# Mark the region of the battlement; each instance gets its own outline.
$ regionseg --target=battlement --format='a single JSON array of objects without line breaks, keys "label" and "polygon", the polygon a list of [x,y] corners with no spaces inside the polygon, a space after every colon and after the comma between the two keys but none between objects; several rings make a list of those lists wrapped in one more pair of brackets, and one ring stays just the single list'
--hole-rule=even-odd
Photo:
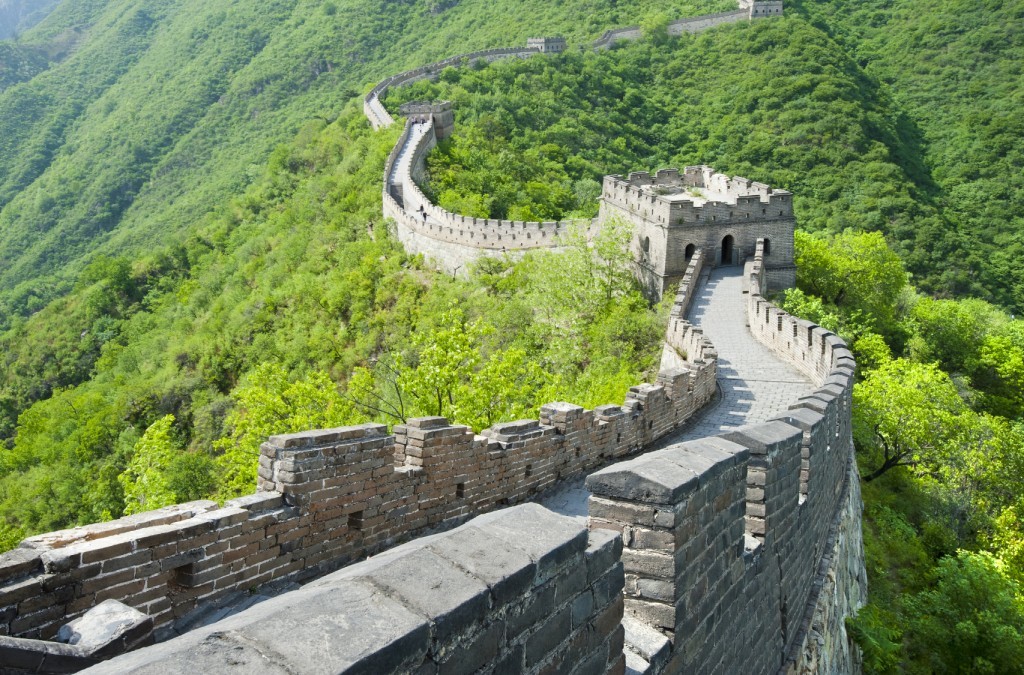
[{"label": "battlement", "polygon": [[716,172],[709,166],[690,166],[681,173],[676,169],[661,169],[653,177],[647,172],[632,172],[626,178],[616,175],[605,176],[602,199],[648,221],[670,227],[683,226],[689,223],[714,222],[728,223],[793,217],[792,193],[741,177],[731,177]]},{"label": "battlement", "polygon": [[751,19],[760,18],[765,18],[784,15],[783,0],[739,0],[740,7],[748,10]]},{"label": "battlement", "polygon": [[527,47],[538,50],[542,53],[562,53],[567,47],[566,38],[558,36],[557,37],[546,37],[528,38]]},{"label": "battlement", "polygon": [[633,172],[626,176],[605,176],[599,221],[618,217],[633,225],[634,235],[632,245],[641,280],[651,297],[659,298],[668,286],[679,281],[695,251],[705,251],[706,263],[715,266],[739,265],[754,255],[755,243],[762,238],[766,246],[765,265],[772,288],[787,288],[795,283],[794,238],[795,222],[792,193],[738,176],[730,177],[704,165],[660,170],[653,175],[647,172]]},{"label": "battlement", "polygon": [[441,101],[439,102],[412,102],[404,104],[400,107],[400,113],[413,123],[424,123],[428,122],[432,124],[435,140],[441,140],[451,136],[454,131],[455,121],[451,101]]}]

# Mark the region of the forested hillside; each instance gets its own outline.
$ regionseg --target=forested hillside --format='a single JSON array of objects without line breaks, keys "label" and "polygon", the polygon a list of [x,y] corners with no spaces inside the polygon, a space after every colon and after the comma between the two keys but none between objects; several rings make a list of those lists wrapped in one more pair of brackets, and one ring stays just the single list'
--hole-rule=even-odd
[{"label": "forested hillside", "polygon": [[[854,426],[866,502],[866,546],[872,601],[849,626],[864,650],[867,672],[1021,672],[1024,655],[1024,608],[1020,600],[1024,570],[1024,501],[1024,321],[981,299],[943,299],[969,289],[956,282],[986,244],[982,238],[958,250],[948,266],[941,257],[962,232],[986,225],[1014,235],[1019,233],[992,213],[1020,219],[1021,212],[1004,192],[989,194],[992,208],[965,221],[960,210],[967,192],[943,193],[933,174],[940,175],[942,142],[927,143],[915,129],[906,105],[885,82],[875,79],[824,28],[797,17],[782,22],[729,26],[692,38],[626,46],[612,52],[571,54],[561,59],[500,62],[487,68],[446,71],[437,83],[423,82],[394,92],[386,103],[393,108],[407,100],[448,98],[457,103],[457,133],[428,157],[429,190],[443,206],[479,216],[552,218],[593,214],[591,201],[603,173],[703,163],[793,190],[798,222],[798,288],[778,299],[785,308],[840,333],[854,349],[861,370],[855,390]],[[985,130],[962,128],[960,134],[974,139],[974,156],[960,158],[957,171],[997,171],[979,158],[995,152]],[[1006,284],[979,295],[1015,298]],[[1017,176],[999,184],[1012,194]]]},{"label": "forested hillside", "polygon": [[563,34],[578,46],[611,26],[643,22],[648,39],[600,53],[585,50],[446,71],[438,81],[393,91],[387,106],[418,98],[448,98],[456,102],[456,135],[431,155],[429,191],[447,208],[479,216],[544,219],[593,214],[602,174],[701,163],[792,190],[798,219],[799,288],[779,302],[846,337],[858,356],[856,440],[865,489],[872,603],[853,624],[871,672],[1020,672],[1024,649],[1021,585],[1024,580],[1024,323],[1011,315],[1024,308],[1021,79],[1024,2],[806,0],[787,6],[787,16],[669,39],[665,18],[731,8],[734,4],[587,0],[492,2],[237,1],[229,8],[188,0],[92,0],[64,4],[16,43],[0,42],[0,461],[0,542],[11,546],[23,535],[203,496],[224,497],[252,490],[257,444],[271,432],[442,413],[479,428],[534,413],[538,404],[559,398],[587,405],[616,401],[654,365],[665,309],[648,307],[627,275],[614,230],[597,252],[577,243],[557,266],[543,256],[484,264],[462,280],[434,273],[403,253],[380,218],[380,176],[398,129],[373,133],[359,111],[360,94],[385,75],[470,49],[524,43],[528,35]]},{"label": "forested hillside", "polygon": [[[531,34],[561,32],[581,40],[634,18],[636,5],[576,2],[552,12],[539,2],[513,7],[468,2],[444,8],[423,2],[381,7],[373,3],[240,3],[229,15],[206,3],[135,1],[64,5],[18,44],[41,43],[76,31],[82,35],[74,51],[32,79],[0,94],[0,144],[0,230],[3,379],[0,391],[0,433],[11,450],[4,455],[2,489],[8,523],[34,531],[121,514],[126,507],[117,475],[123,474],[137,437],[166,414],[176,415],[177,443],[207,458],[223,454],[214,445],[234,428],[224,422],[245,375],[267,362],[298,378],[311,369],[326,370],[343,382],[357,365],[369,365],[420,320],[417,302],[395,300],[395,294],[447,293],[448,281],[426,272],[405,272],[399,251],[382,235],[377,184],[391,136],[370,135],[357,107],[358,91],[388,73],[458,51],[496,44],[520,44]],[[582,371],[597,363],[616,383],[611,400],[642,375],[647,358],[619,367],[588,354],[568,360],[559,373],[570,388]],[[655,315],[634,301],[583,319],[589,325],[603,321]],[[650,332],[624,327],[616,332],[608,354],[633,354],[623,343],[650,344]],[[697,12],[698,6],[666,1],[658,7],[673,14]],[[508,17],[532,11],[537,19],[510,32]],[[178,496],[218,491],[204,477]],[[509,281],[494,278],[484,295],[498,299]],[[386,285],[382,303],[396,313],[389,317],[375,299],[378,282]],[[382,256],[404,283],[376,269]],[[351,278],[359,292],[324,276]],[[475,290],[455,293],[463,307]],[[364,234],[376,220],[376,244]],[[220,470],[221,487],[234,480]],[[279,139],[290,141],[268,157]],[[507,343],[523,336],[500,334]]]},{"label": "forested hillside", "polygon": [[884,84],[898,113],[896,121],[906,131],[913,178],[939,205],[945,222],[941,228],[896,229],[893,233],[901,254],[925,291],[941,295],[969,294],[989,299],[1019,314],[1024,310],[1024,192],[1024,117],[1019,113],[1024,102],[1024,3],[1020,0],[973,2],[962,0],[925,0],[921,2],[857,1],[833,0],[829,2],[799,2],[796,8],[834,35],[869,76]]}]

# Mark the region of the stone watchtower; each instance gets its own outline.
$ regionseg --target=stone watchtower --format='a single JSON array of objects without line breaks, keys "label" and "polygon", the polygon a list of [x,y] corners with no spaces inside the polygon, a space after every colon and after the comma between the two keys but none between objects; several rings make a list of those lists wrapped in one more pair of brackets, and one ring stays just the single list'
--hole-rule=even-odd
[{"label": "stone watchtower", "polygon": [[565,37],[541,37],[537,38],[528,38],[527,43],[527,48],[535,49],[543,53],[560,53],[566,50],[567,44]]},{"label": "stone watchtower", "polygon": [[452,104],[449,100],[439,102],[412,102],[404,104],[400,107],[400,114],[414,122],[423,122],[433,119],[435,138],[439,140],[449,137],[453,133],[455,124]]},{"label": "stone watchtower", "polygon": [[751,19],[764,18],[783,15],[783,0],[739,0],[739,8],[749,10],[749,16]]},{"label": "stone watchtower", "polygon": [[715,266],[741,265],[754,254],[757,239],[765,238],[765,265],[769,287],[777,290],[795,285],[794,240],[795,223],[791,193],[743,178],[723,175],[706,166],[691,166],[681,173],[675,169],[659,170],[653,178],[648,172],[631,172],[627,178],[614,175],[605,177],[599,218],[601,222],[613,217],[623,218],[634,226],[633,250],[641,280],[651,297],[659,298],[669,285],[681,279],[693,254],[698,250]]}]

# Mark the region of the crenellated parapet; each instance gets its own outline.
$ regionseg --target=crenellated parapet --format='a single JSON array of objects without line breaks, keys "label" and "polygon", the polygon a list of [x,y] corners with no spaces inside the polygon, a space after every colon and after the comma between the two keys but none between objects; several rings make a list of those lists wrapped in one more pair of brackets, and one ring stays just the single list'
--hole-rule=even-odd
[{"label": "crenellated parapet", "polygon": [[[732,177],[716,172],[709,166],[690,166],[681,175],[677,169],[661,169],[653,177],[647,172],[634,172],[625,177],[614,175],[605,177],[602,198],[605,203],[629,214],[666,227],[702,226],[712,221],[721,224],[744,224],[755,221],[782,219],[793,219],[792,193],[741,177]],[[752,255],[754,244],[753,240],[749,249]]]},{"label": "crenellated parapet", "polygon": [[106,599],[116,599],[152,617],[157,628],[170,625],[197,607],[241,590],[282,579],[302,581],[320,576],[432,530],[448,528],[474,516],[528,500],[559,482],[637,452],[683,425],[715,396],[718,354],[700,330],[688,325],[676,310],[665,339],[680,357],[660,372],[655,383],[633,386],[622,405],[610,404],[590,410],[564,402],[541,405],[539,419],[502,423],[479,433],[441,417],[411,419],[389,431],[381,423],[273,436],[260,449],[257,493],[223,504],[201,500],[116,520],[28,538],[15,550],[0,556],[0,633],[26,638],[52,639],[60,626]]},{"label": "crenellated parapet", "polygon": [[[859,489],[850,428],[851,398],[855,363],[844,342],[828,331],[786,315],[764,299],[763,245],[761,241],[754,259],[746,266],[749,279],[748,321],[756,338],[810,377],[818,388],[774,419],[657,451],[603,469],[589,476],[591,528],[616,530],[624,535],[625,615],[664,634],[669,646],[648,673],[734,673],[854,672],[859,669],[856,652],[846,638],[842,619],[864,602],[866,585],[861,553]],[[811,632],[812,625],[829,635],[831,650],[825,654]]]},{"label": "crenellated parapet", "polygon": [[384,555],[352,566],[209,627],[101,665],[92,672],[170,675],[222,672],[354,673],[473,672],[621,674],[624,670],[622,607],[621,539],[611,533],[588,533],[584,526],[534,505],[523,505],[477,519],[454,530],[397,547]]}]

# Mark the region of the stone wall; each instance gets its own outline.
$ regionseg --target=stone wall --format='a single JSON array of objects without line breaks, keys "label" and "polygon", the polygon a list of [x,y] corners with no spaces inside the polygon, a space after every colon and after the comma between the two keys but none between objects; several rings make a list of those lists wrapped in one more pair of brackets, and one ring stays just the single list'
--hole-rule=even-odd
[{"label": "stone wall", "polygon": [[394,75],[378,83],[364,98],[364,113],[375,130],[393,125],[394,120],[381,103],[380,98],[386,95],[388,89],[405,85],[424,79],[434,79],[447,67],[460,67],[479,60],[490,62],[501,59],[516,57],[530,57],[542,52],[536,47],[514,47],[482,50],[454,56],[443,60]]},{"label": "stone wall", "polygon": [[215,625],[92,668],[89,673],[149,673],[165,675],[223,672],[382,673],[402,672],[619,674],[624,670],[623,642],[621,540],[617,535],[587,532],[583,526],[532,504],[477,518],[452,532],[418,540],[309,584],[302,589],[268,601]]},{"label": "stone wall", "polygon": [[62,624],[108,598],[119,600],[153,617],[157,627],[168,624],[197,607],[232,592],[280,579],[306,580],[334,570],[435,528],[449,527],[475,515],[523,501],[565,479],[635,453],[687,421],[714,396],[717,356],[708,340],[674,312],[665,341],[686,358],[659,373],[657,383],[634,386],[623,405],[604,405],[591,411],[564,402],[542,405],[540,419],[497,425],[478,434],[442,418],[421,418],[396,426],[390,435],[383,425],[372,424],[272,437],[261,447],[258,493],[219,505],[210,501],[192,502],[121,519],[29,538],[18,548],[0,556],[0,635],[51,639]]},{"label": "stone wall", "polygon": [[850,405],[855,363],[844,343],[826,330],[783,314],[763,298],[763,254],[750,263],[748,319],[756,338],[811,377],[819,388],[773,420],[672,447],[602,469],[586,479],[591,493],[590,526],[622,532],[624,543],[626,614],[660,631],[673,642],[668,662],[649,672],[696,673],[857,672],[856,652],[847,639],[842,619],[863,603],[866,588],[860,535],[860,503],[850,424]]},{"label": "stone wall", "polygon": [[[669,23],[666,30],[670,36],[677,36],[686,33],[696,33],[714,26],[748,20],[752,18],[764,18],[781,15],[782,4],[781,0],[772,4],[771,11],[760,6],[767,4],[759,0],[757,13],[753,12],[752,7],[745,7],[741,0],[741,9],[733,11],[710,14],[676,20]],[[618,41],[627,40],[640,40],[643,36],[643,30],[638,25],[624,28],[610,29],[594,42],[594,49],[608,49]]]},{"label": "stone wall", "polygon": [[[414,179],[422,181],[425,174],[426,155],[437,143],[432,119],[419,122],[407,120],[406,129],[385,165],[385,184],[382,196],[384,217],[394,220],[397,237],[407,251],[421,253],[432,260],[437,267],[449,273],[464,272],[468,264],[484,256],[518,255],[533,248],[558,249],[563,243],[563,236],[575,227],[586,234],[595,229],[595,220],[576,220],[541,222],[515,221],[469,217],[450,212],[432,203],[422,192]],[[406,155],[411,155],[405,162],[401,159]]]}]

